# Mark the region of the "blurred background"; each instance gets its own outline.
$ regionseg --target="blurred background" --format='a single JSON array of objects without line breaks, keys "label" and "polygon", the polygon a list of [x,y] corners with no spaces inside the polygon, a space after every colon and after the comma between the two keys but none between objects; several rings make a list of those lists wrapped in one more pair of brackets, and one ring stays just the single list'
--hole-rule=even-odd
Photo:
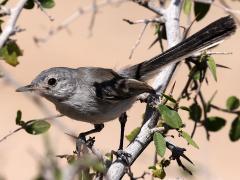
[{"label": "blurred background", "polygon": [[[95,20],[91,36],[89,36],[89,26],[91,19],[91,14],[84,15],[68,26],[67,31],[63,30],[50,38],[47,42],[38,44],[34,43],[33,37],[45,37],[50,30],[60,24],[78,8],[88,6],[89,0],[67,2],[58,0],[55,7],[47,12],[55,19],[52,23],[40,10],[36,9],[30,11],[24,10],[21,15],[17,24],[26,31],[19,33],[15,36],[19,45],[24,52],[24,56],[20,57],[20,64],[14,68],[1,61],[0,65],[17,81],[22,85],[28,84],[35,76],[45,69],[57,66],[77,67],[84,66],[98,66],[116,69],[148,59],[160,53],[159,44],[148,50],[154,38],[154,27],[148,26],[139,46],[135,51],[132,60],[128,58],[131,50],[144,24],[134,25],[129,25],[121,19],[125,18],[135,20],[154,17],[153,13],[131,2],[127,2],[117,6],[107,6],[99,10]],[[190,176],[184,173],[180,167],[174,162],[166,170],[167,175],[166,179],[206,179],[213,180],[238,179],[240,158],[239,153],[240,146],[239,142],[231,143],[228,136],[231,123],[234,117],[228,114],[220,114],[227,119],[227,125],[219,132],[210,134],[210,141],[206,141],[206,134],[204,128],[198,128],[194,140],[201,146],[199,150],[187,145],[185,141],[177,139],[172,139],[177,145],[188,148],[186,154],[194,163],[195,167],[183,160],[186,166],[193,170],[194,175]],[[33,179],[38,171],[38,158],[43,156],[45,150],[43,142],[43,136],[31,136],[22,130],[0,144],[0,175],[7,179],[12,180],[16,179],[20,180]],[[240,70],[239,32],[218,47],[215,51],[232,52],[232,55],[218,55],[214,56],[217,63],[224,64],[232,69],[218,69],[218,82],[214,81],[209,72],[210,85],[203,87],[206,99],[209,99],[216,90],[218,91],[214,103],[224,108],[227,97],[231,95],[240,96],[239,74]],[[4,80],[0,78],[0,115],[0,137],[17,128],[15,124],[16,111],[20,109],[23,113],[23,119],[27,120],[45,117],[42,111],[22,93],[15,93],[16,87],[6,84]],[[71,154],[75,147],[74,143],[65,133],[72,132],[76,134],[91,129],[92,125],[72,120],[66,117],[55,120],[48,133],[56,154]],[[104,153],[118,148],[119,138],[119,121],[114,121],[106,124],[101,133],[96,134],[96,146]],[[151,144],[134,163],[132,170],[136,176],[141,175],[153,161],[153,145]],[[140,125],[145,105],[137,102],[128,113],[129,118],[127,123],[126,132],[130,132],[135,127]],[[195,32],[209,23],[227,14],[220,8],[212,6],[206,18],[199,22],[194,24],[191,33]],[[187,68],[182,64],[173,78],[171,85],[176,80],[176,85],[173,95],[178,96],[183,84],[187,77]],[[193,127],[192,121],[188,120],[188,113],[182,113],[182,119],[187,125],[186,129],[190,134]],[[57,114],[54,106],[42,98],[47,109],[54,114]],[[230,5],[236,9],[240,9],[239,3],[232,1]],[[183,14],[181,20],[181,25],[185,26],[186,18]],[[66,166],[66,160],[58,159],[62,166]],[[53,124],[60,122],[63,128]],[[13,5],[18,1],[11,1],[9,5]]]}]

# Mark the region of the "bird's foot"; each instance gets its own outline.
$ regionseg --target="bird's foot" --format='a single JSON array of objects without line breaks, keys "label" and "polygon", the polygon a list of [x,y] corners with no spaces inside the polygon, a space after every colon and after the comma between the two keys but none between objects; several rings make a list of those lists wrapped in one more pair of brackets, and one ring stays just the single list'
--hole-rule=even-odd
[{"label": "bird's foot", "polygon": [[128,153],[121,149],[117,150],[119,151],[113,151],[112,149],[112,153],[116,156],[118,160],[123,161],[128,167],[130,165],[129,158],[131,158],[132,155]]},{"label": "bird's foot", "polygon": [[76,148],[78,152],[79,148],[77,147],[79,147],[83,144],[87,146],[87,147],[91,149],[93,146],[95,142],[95,137],[90,137],[87,139],[86,140],[86,135],[84,133],[80,133],[76,141]]}]

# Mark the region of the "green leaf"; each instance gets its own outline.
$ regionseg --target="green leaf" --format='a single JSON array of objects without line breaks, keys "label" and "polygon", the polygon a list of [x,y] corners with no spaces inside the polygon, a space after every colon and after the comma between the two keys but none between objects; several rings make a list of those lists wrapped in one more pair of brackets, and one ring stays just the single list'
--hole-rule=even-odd
[{"label": "green leaf", "polygon": [[181,136],[191,145],[196,148],[199,149],[199,146],[197,144],[191,137],[188,133],[184,131],[180,131]]},{"label": "green leaf", "polygon": [[207,64],[213,76],[215,81],[217,81],[216,66],[216,64],[213,58],[214,57],[208,56],[207,59]]},{"label": "green leaf", "polygon": [[214,132],[218,131],[224,127],[226,123],[226,120],[220,117],[219,117],[213,116],[215,117],[208,117],[205,122],[205,124],[204,124],[207,130],[210,131]]},{"label": "green leaf", "polygon": [[52,8],[56,5],[55,4],[54,0],[39,0],[40,3],[43,8],[49,8],[47,9]]},{"label": "green leaf", "polygon": [[33,9],[34,7],[34,0],[29,0],[25,3],[24,8],[27,9]]},{"label": "green leaf", "polygon": [[156,150],[157,154],[161,156],[162,157],[164,156],[166,149],[166,142],[164,138],[161,133],[157,132],[155,132],[153,136],[154,143]]},{"label": "green leaf", "polygon": [[176,111],[172,110],[170,110],[167,106],[163,105],[159,105],[159,110],[161,114],[161,116],[165,123],[171,127],[177,129],[181,127],[182,127],[182,121],[179,115]]},{"label": "green leaf", "polygon": [[3,59],[9,64],[13,66],[15,66],[19,63],[17,58],[19,57],[17,56],[21,56],[23,55],[22,52],[19,47],[16,43],[16,42],[11,40],[7,42],[0,50],[0,57]]},{"label": "green leaf", "polygon": [[31,122],[32,123],[27,124],[25,128],[26,132],[28,132],[30,134],[36,135],[44,133],[50,128],[50,124],[47,122],[43,120],[35,120]]},{"label": "green leaf", "polygon": [[229,136],[231,141],[235,141],[239,140],[240,136],[240,116],[239,116],[235,118],[231,125],[231,130],[230,128]]},{"label": "green leaf", "polygon": [[191,12],[192,4],[192,0],[184,0],[183,9],[184,13],[187,15],[189,15]]},{"label": "green leaf", "polygon": [[166,175],[166,173],[164,169],[165,168],[158,168],[154,170],[152,170],[153,177],[160,178],[160,179],[164,179]]},{"label": "green leaf", "polygon": [[208,12],[210,8],[210,4],[198,2],[194,1],[194,12],[196,20],[199,21],[203,18],[205,17]]},{"label": "green leaf", "polygon": [[77,159],[76,155],[68,155],[66,156],[68,164],[72,164],[76,162],[77,160]]},{"label": "green leaf", "polygon": [[100,172],[104,172],[106,169],[105,165],[101,162],[97,162],[92,165],[94,166],[92,166],[94,171]]},{"label": "green leaf", "polygon": [[156,166],[149,166],[148,169],[151,169],[156,170]]},{"label": "green leaf", "polygon": [[189,74],[189,77],[193,78],[191,79],[198,81],[196,80],[200,80],[201,76],[201,72],[195,65],[191,70]]},{"label": "green leaf", "polygon": [[162,96],[166,98],[168,100],[174,103],[178,102],[171,96],[165,95],[167,94],[162,93]]},{"label": "green leaf", "polygon": [[202,110],[200,106],[196,103],[195,103],[191,105],[190,108],[189,115],[191,119],[197,122],[199,122],[201,118],[202,112]]},{"label": "green leaf", "polygon": [[131,142],[134,140],[139,133],[141,129],[142,128],[138,127],[134,129],[133,129],[129,134],[125,136],[128,141]]},{"label": "green leaf", "polygon": [[227,100],[226,105],[227,109],[231,111],[235,110],[236,109],[240,106],[240,102],[238,98],[235,96],[230,96]]},{"label": "green leaf", "polygon": [[16,125],[20,125],[22,116],[22,113],[19,109],[17,112],[16,121],[15,120],[16,124]]}]

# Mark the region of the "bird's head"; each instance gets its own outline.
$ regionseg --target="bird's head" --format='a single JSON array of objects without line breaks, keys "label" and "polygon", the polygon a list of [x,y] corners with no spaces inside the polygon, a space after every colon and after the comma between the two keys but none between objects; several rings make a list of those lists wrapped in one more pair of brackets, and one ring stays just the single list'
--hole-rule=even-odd
[{"label": "bird's head", "polygon": [[77,87],[76,77],[74,79],[75,73],[74,69],[63,67],[54,67],[56,68],[51,68],[43,71],[28,85],[16,89],[17,92],[22,92],[31,91],[36,92],[40,95],[52,101],[58,100],[62,100],[72,95],[72,94]]}]

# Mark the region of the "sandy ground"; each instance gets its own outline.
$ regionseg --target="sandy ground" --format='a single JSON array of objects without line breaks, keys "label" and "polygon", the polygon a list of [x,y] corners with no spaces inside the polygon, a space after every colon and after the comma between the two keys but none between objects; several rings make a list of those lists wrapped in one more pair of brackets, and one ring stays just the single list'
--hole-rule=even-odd
[{"label": "sandy ground", "polygon": [[[48,30],[62,22],[67,17],[73,13],[79,6],[87,4],[87,1],[71,1],[71,3],[66,3],[59,1],[54,9],[48,11],[56,20],[52,23],[40,10],[24,11],[18,22],[19,26],[26,29],[27,31],[17,34],[16,38],[21,47],[24,51],[24,56],[20,58],[20,64],[15,68],[0,62],[5,69],[11,73],[11,76],[22,84],[27,84],[41,71],[48,68],[56,66],[78,67],[83,66],[98,66],[117,69],[128,64],[133,64],[152,57],[159,53],[160,49],[156,46],[149,50],[146,49],[152,41],[154,31],[152,27],[148,27],[139,47],[136,50],[132,59],[128,59],[129,53],[137,38],[139,33],[142,29],[142,25],[131,26],[121,20],[124,18],[137,19],[152,17],[152,13],[132,3],[126,3],[118,7],[108,7],[100,10],[93,28],[93,34],[90,38],[88,28],[91,17],[90,14],[83,16],[69,26],[68,32],[64,31],[57,34],[46,43],[40,44],[38,47],[33,41],[33,36],[42,37],[46,36]],[[233,116],[223,114],[227,120],[227,124],[225,128],[217,133],[211,133],[211,141],[206,141],[205,131],[201,128],[198,129],[195,138],[201,149],[197,150],[187,146],[184,141],[174,140],[179,146],[187,147],[187,155],[195,162],[194,168],[187,162],[183,162],[194,170],[194,176],[190,177],[183,174],[181,169],[173,162],[171,167],[166,169],[168,175],[166,179],[205,179],[212,180],[237,179],[239,172],[239,166],[240,156],[238,155],[240,146],[239,142],[231,143],[228,137],[228,133]],[[10,180],[21,180],[32,179],[36,174],[38,169],[36,157],[36,154],[40,156],[44,154],[43,140],[42,136],[32,136],[23,132],[18,133],[0,144],[0,174]],[[224,106],[226,98],[230,95],[239,95],[240,87],[238,78],[240,69],[239,52],[239,39],[240,35],[238,30],[235,36],[222,44],[216,51],[234,52],[232,55],[224,56],[215,56],[216,61],[221,64],[231,67],[231,70],[220,69],[218,72],[218,82],[215,83],[209,72],[210,86],[203,85],[206,98],[210,98],[216,89],[218,90],[217,96],[214,103]],[[0,121],[0,137],[12,130],[16,129],[15,120],[15,114],[18,109],[21,109],[25,120],[44,117],[44,115],[38,107],[21,93],[16,93],[15,88],[6,84],[0,79],[0,85],[1,89],[0,98],[0,112],[1,116]],[[54,124],[49,131],[50,138],[56,154],[64,154],[71,153],[74,148],[74,143],[63,133],[72,131],[76,134],[89,129],[91,125],[84,123],[71,120],[65,117],[58,120],[64,126],[64,130],[58,128]],[[97,140],[96,145],[102,152],[107,152],[118,147],[119,129],[118,121],[105,124],[105,129],[100,133],[95,136]],[[140,175],[152,163],[153,157],[152,144],[134,164],[133,169],[136,175]],[[141,118],[144,108],[144,104],[136,103],[128,113],[129,117],[127,124],[126,132],[128,132],[140,124]],[[210,22],[226,14],[220,8],[212,7],[207,19],[195,24],[191,32],[194,32]],[[175,76],[176,84],[176,88],[174,94],[177,96],[187,75],[186,68],[182,65]],[[190,132],[193,127],[193,123],[188,120],[188,115],[183,113],[183,119],[187,124],[187,131]],[[44,100],[45,105],[51,112],[56,113],[54,106],[50,103]],[[232,5],[236,9],[240,9],[239,5],[236,3]],[[64,160],[59,160],[62,165],[66,165]],[[217,112],[213,112],[212,115],[217,115]],[[182,19],[186,19],[183,15]]]}]

